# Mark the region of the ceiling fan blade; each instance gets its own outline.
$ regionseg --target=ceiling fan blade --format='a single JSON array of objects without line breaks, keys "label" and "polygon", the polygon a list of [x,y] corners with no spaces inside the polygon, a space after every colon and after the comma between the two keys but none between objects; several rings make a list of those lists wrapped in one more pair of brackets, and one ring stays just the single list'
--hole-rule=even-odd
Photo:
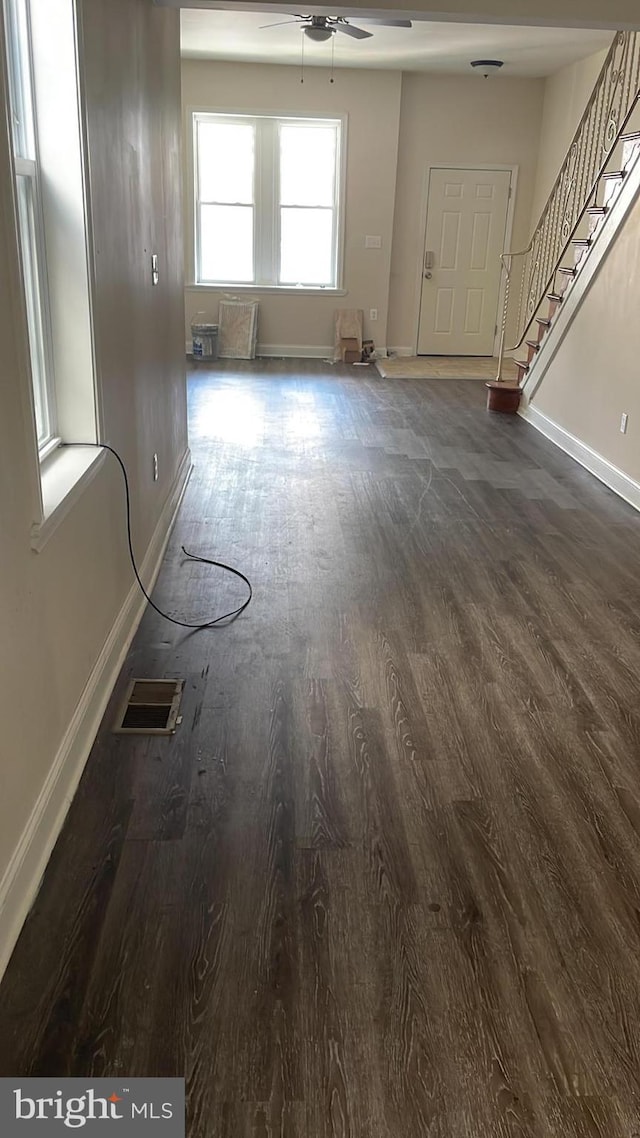
[{"label": "ceiling fan blade", "polygon": [[364,30],[348,23],[338,23],[335,25],[338,31],[345,34],[353,38],[359,39],[370,38],[373,33]]},{"label": "ceiling fan blade", "polygon": [[380,26],[391,27],[412,28],[412,21],[408,20],[373,19],[368,19],[364,22]]},{"label": "ceiling fan blade", "polygon": [[281,21],[267,25],[260,26],[258,30],[263,30],[274,27],[279,26],[283,26],[289,24],[295,24],[299,22],[296,18],[292,20]]}]

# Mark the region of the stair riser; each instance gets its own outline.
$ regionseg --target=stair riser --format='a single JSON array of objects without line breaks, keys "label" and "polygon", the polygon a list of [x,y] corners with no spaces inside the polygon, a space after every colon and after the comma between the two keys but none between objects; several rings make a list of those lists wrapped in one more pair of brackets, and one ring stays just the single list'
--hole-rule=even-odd
[{"label": "stair riser", "polygon": [[625,168],[634,160],[638,150],[640,147],[640,139],[634,139],[625,140],[623,144],[622,160],[622,164]]},{"label": "stair riser", "polygon": [[563,296],[574,279],[574,275],[558,272],[556,276],[554,291]]}]

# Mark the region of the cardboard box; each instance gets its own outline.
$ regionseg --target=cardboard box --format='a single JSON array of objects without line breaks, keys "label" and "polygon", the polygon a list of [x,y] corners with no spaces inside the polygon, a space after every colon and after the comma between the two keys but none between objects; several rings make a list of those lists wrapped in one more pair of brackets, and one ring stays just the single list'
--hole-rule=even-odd
[{"label": "cardboard box", "polygon": [[361,353],[358,340],[355,338],[342,338],[340,341],[340,348],[342,361],[348,364],[352,363],[359,362],[361,358]]}]

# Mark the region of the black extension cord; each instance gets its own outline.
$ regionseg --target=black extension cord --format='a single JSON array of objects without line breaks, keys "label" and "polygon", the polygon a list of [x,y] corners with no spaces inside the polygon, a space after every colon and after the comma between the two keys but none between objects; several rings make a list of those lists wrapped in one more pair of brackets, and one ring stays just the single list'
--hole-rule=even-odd
[{"label": "black extension cord", "polygon": [[63,447],[86,446],[109,451],[118,462],[124,482],[126,505],[126,523],[129,554],[134,573],[141,592],[154,610],[164,619],[182,627],[200,630],[212,628],[224,621],[232,622],[247,608],[251,601],[253,592],[250,580],[239,570],[224,563],[191,553],[181,546],[182,551],[189,560],[219,567],[237,576],[245,582],[249,590],[249,595],[239,607],[209,621],[195,623],[183,621],[171,616],[158,607],[148,593],[142,581],[136,562],[132,544],[130,488],[126,467],[119,453],[111,446],[101,443],[63,443]]}]

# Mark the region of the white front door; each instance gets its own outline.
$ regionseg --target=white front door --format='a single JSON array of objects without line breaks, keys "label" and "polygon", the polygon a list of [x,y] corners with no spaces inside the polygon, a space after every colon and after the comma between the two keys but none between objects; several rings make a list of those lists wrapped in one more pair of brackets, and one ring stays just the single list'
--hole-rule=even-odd
[{"label": "white front door", "polygon": [[418,338],[418,354],[473,355],[493,355],[501,272],[500,255],[504,250],[511,172],[501,170],[446,169],[437,168],[430,173]]}]

